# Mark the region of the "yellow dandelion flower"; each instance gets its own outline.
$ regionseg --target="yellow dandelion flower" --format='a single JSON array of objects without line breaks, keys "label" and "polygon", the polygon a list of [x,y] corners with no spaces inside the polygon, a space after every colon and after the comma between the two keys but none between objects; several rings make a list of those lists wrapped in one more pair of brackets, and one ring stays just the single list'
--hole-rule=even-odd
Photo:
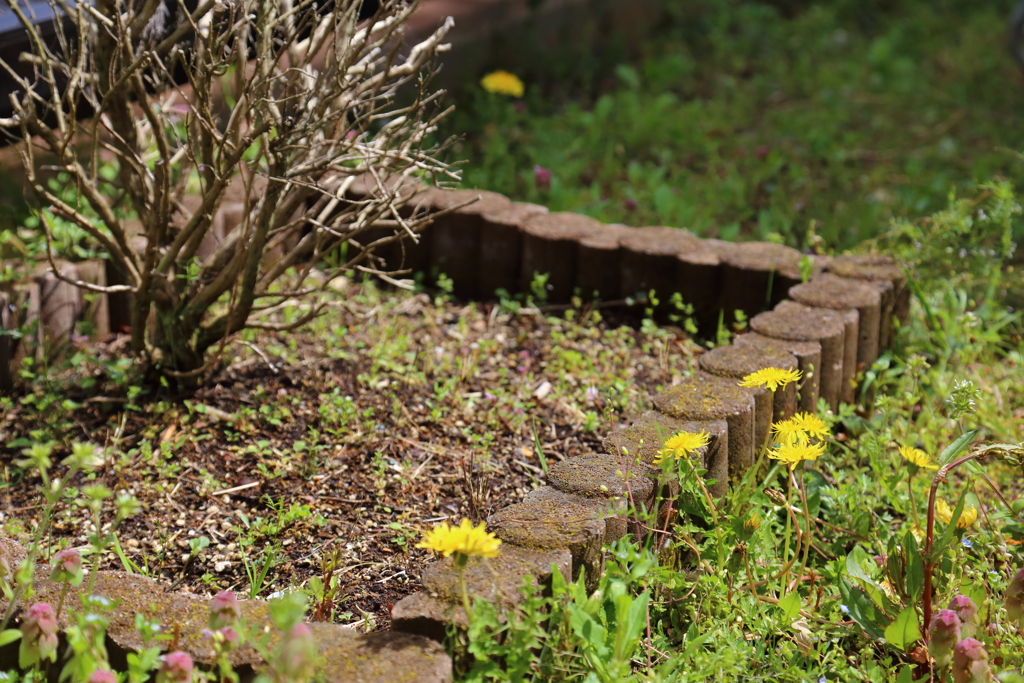
[{"label": "yellow dandelion flower", "polygon": [[497,94],[507,95],[518,98],[523,96],[524,92],[524,85],[518,77],[507,71],[500,70],[491,73],[483,77],[481,81],[481,86],[489,92]]},{"label": "yellow dandelion flower", "polygon": [[772,425],[772,430],[775,434],[776,441],[781,445],[810,444],[810,436],[801,424],[794,418],[791,418],[777,422]]},{"label": "yellow dandelion flower", "polygon": [[817,444],[785,444],[774,450],[768,451],[768,457],[788,464],[791,470],[795,468],[798,463],[805,460],[815,460],[825,453],[825,444],[819,443]]},{"label": "yellow dandelion flower", "polygon": [[423,540],[416,547],[435,551],[447,557],[454,553],[469,557],[475,556],[493,558],[498,556],[498,548],[501,543],[493,534],[486,531],[485,524],[481,523],[478,527],[474,527],[469,519],[464,518],[458,526],[450,526],[447,522],[440,524],[424,534]]},{"label": "yellow dandelion flower", "polygon": [[687,457],[695,451],[708,445],[710,441],[710,435],[703,430],[697,433],[687,432],[679,432],[668,438],[652,462],[659,466],[665,458],[676,458]]},{"label": "yellow dandelion flower", "polygon": [[808,434],[812,437],[823,440],[831,437],[831,432],[825,421],[813,413],[802,412],[794,415],[791,419],[796,423]]},{"label": "yellow dandelion flower", "polygon": [[788,370],[771,367],[759,370],[744,377],[738,386],[753,388],[765,386],[774,393],[778,388],[783,388],[790,383],[798,381],[802,375],[799,370]]},{"label": "yellow dandelion flower", "polygon": [[912,464],[925,469],[938,469],[938,465],[933,462],[928,454],[921,450],[913,447],[905,446],[900,446],[898,450],[900,455]]},{"label": "yellow dandelion flower", "polygon": [[925,538],[925,534],[919,525],[915,524],[911,526],[911,531],[914,537],[918,544],[924,543]]},{"label": "yellow dandelion flower", "polygon": [[756,512],[752,512],[749,518],[744,521],[743,525],[744,529],[751,532],[755,531],[759,528],[762,523],[762,520]]},{"label": "yellow dandelion flower", "polygon": [[976,521],[978,516],[978,509],[972,506],[964,509],[958,522],[957,527],[960,528],[967,528],[973,525]]},{"label": "yellow dandelion flower", "polygon": [[[957,523],[957,528],[965,529],[974,524],[977,519],[978,511],[974,506],[969,507],[965,507]],[[936,501],[935,508],[935,515],[937,519],[948,525],[952,520],[953,511],[946,502],[940,499]]]}]

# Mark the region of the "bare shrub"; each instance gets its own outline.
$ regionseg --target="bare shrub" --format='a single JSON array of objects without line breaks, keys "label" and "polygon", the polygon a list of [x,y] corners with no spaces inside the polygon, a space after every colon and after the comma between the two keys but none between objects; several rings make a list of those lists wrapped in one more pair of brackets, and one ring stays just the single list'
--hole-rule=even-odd
[{"label": "bare shrub", "polygon": [[[75,280],[76,286],[95,291],[131,294],[131,351],[148,370],[193,382],[214,364],[216,347],[244,328],[293,329],[320,314],[329,281],[346,269],[381,267],[373,251],[401,239],[417,240],[427,218],[402,211],[416,185],[394,179],[455,177],[440,158],[441,146],[428,142],[443,112],[428,87],[429,71],[451,21],[403,55],[400,31],[416,4],[385,0],[370,21],[359,21],[360,0],[336,0],[318,5],[312,0],[200,0],[191,12],[182,0],[95,0],[91,3],[50,0],[65,16],[53,39],[43,35],[14,0],[6,0],[31,36],[33,50],[16,65],[0,63],[22,86],[11,98],[15,114],[0,123],[24,141],[20,156],[39,205],[53,263],[52,223],[58,219],[79,227],[109,255],[124,284],[102,287]],[[216,216],[228,196],[242,207],[239,226],[226,235],[217,235]],[[304,314],[289,323],[267,322],[266,312],[296,299],[303,301]],[[73,200],[46,181],[49,168],[65,174],[74,189]],[[376,191],[351,200],[350,185],[368,179]],[[313,266],[330,256],[326,278],[307,278]]]}]

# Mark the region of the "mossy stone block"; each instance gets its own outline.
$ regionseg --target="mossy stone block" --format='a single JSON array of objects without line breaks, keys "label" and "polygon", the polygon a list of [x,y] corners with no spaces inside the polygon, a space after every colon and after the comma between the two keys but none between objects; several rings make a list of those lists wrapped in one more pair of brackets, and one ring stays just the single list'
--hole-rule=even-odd
[{"label": "mossy stone block", "polygon": [[522,251],[521,225],[532,215],[549,212],[546,207],[529,203],[515,202],[509,205],[494,211],[487,207],[482,207],[487,210],[482,214],[482,219],[478,273],[480,296],[485,299],[495,298],[497,289],[504,289],[511,294],[519,289]]},{"label": "mossy stone block", "polygon": [[452,679],[452,661],[439,642],[414,634],[390,631],[361,634],[338,624],[312,623],[310,629],[317,641],[324,664],[322,680],[333,682],[360,683],[450,683]]},{"label": "mossy stone block", "polygon": [[[105,598],[113,606],[108,614],[108,650],[112,667],[119,671],[125,671],[128,653],[141,651],[145,644],[135,627],[136,614],[158,622],[165,633],[175,633],[177,649],[188,652],[197,663],[209,666],[216,659],[211,640],[203,631],[208,626],[210,602],[206,597],[167,591],[163,584],[145,577],[118,571],[101,571],[88,578],[93,584],[89,595]],[[452,674],[451,660],[438,643],[414,635],[395,633],[360,634],[339,625],[311,623],[310,628],[322,656],[322,675],[325,680],[359,683],[450,683]],[[75,623],[89,582],[77,587],[70,587],[64,596],[65,585],[48,580],[51,567],[38,565],[33,583],[35,593],[30,601],[65,605],[57,624],[62,632]],[[251,646],[243,646],[231,651],[229,658],[241,680],[252,680],[265,662]],[[242,619],[249,627],[258,629],[271,623],[267,602],[259,600],[238,600]],[[281,634],[271,628],[269,646],[275,648]],[[15,619],[20,619],[24,605],[14,610]],[[13,669],[17,663],[2,661],[2,665]],[[7,609],[6,600],[0,600],[0,608]]]},{"label": "mossy stone block", "polygon": [[782,302],[773,310],[755,316],[750,322],[751,329],[766,337],[792,342],[817,341],[821,347],[819,374],[819,394],[835,411],[842,395],[845,355],[846,324],[834,311],[807,307],[791,302]]},{"label": "mossy stone block", "polygon": [[679,431],[685,431],[686,421],[676,419],[654,411],[648,411],[635,420],[630,425],[613,431],[611,435],[604,440],[603,445],[606,452],[615,456],[629,457],[634,461],[651,464],[658,454],[665,440]]},{"label": "mossy stone block", "polygon": [[737,483],[753,464],[755,448],[754,423],[755,391],[738,386],[736,379],[719,377],[703,373],[685,379],[679,384],[664,390],[655,396],[654,402],[657,410],[673,418],[698,422],[724,419],[728,423],[729,477],[731,483]]},{"label": "mossy stone block", "polygon": [[608,454],[588,454],[566,459],[550,467],[548,474],[548,482],[556,489],[568,493],[591,497],[622,497],[631,495],[636,505],[650,502],[653,491],[653,481],[643,467],[637,467],[628,456],[616,456]]},{"label": "mossy stone block", "polygon": [[590,509],[596,518],[604,518],[606,525],[604,544],[611,544],[623,537],[628,531],[627,511],[629,507],[628,497],[593,497],[563,492],[551,486],[545,485],[535,489],[526,495],[523,502],[536,504],[540,503],[561,505],[570,504]]},{"label": "mossy stone block", "polygon": [[573,560],[572,577],[584,571],[588,584],[595,585],[600,571],[601,561],[601,546],[606,535],[606,521],[590,507],[556,500],[552,501],[532,500],[509,506],[491,515],[487,520],[487,527],[503,542],[534,550],[548,550],[569,549]]},{"label": "mossy stone block", "polygon": [[425,592],[418,592],[403,598],[393,605],[391,612],[392,631],[418,635],[440,643],[445,640],[450,625],[462,630],[468,629],[468,620],[464,609],[460,604],[436,598]]},{"label": "mossy stone block", "polygon": [[810,317],[816,316],[823,320],[840,323],[843,327],[842,356],[840,367],[841,378],[838,384],[838,400],[852,404],[856,385],[855,380],[857,372],[858,342],[860,313],[855,309],[833,309],[808,306],[795,301],[783,301],[775,309],[784,315],[801,314]]},{"label": "mossy stone block", "polygon": [[[491,602],[499,602],[509,605],[519,604],[524,597],[520,591],[524,578],[531,577],[538,588],[547,584],[555,566],[567,578],[571,571],[571,555],[568,549],[533,550],[513,545],[501,544],[497,558],[469,558],[463,570],[466,589],[471,601],[478,598]],[[425,569],[422,579],[423,586],[433,597],[449,601],[458,601],[462,599],[460,572],[451,556],[431,564]]]},{"label": "mossy stone block", "polygon": [[[765,368],[777,368],[787,370],[798,370],[798,363],[796,357],[784,350],[754,345],[733,344],[729,346],[720,346],[700,356],[700,365],[702,370],[713,375],[739,379]],[[796,393],[796,384],[790,384],[773,392],[765,388],[757,389],[755,395],[755,441],[758,445],[764,442],[773,420],[784,419],[787,407],[791,410],[795,407]]]},{"label": "mossy stone block", "polygon": [[835,257],[827,270],[837,276],[877,283],[889,283],[891,288],[880,290],[882,298],[882,317],[880,323],[880,350],[891,348],[893,341],[893,316],[902,324],[906,324],[909,318],[910,294],[907,277],[902,267],[889,256],[880,254],[856,254]]},{"label": "mossy stone block", "polygon": [[796,358],[801,375],[799,383],[795,386],[797,405],[791,405],[787,402],[795,397],[785,392],[790,388],[783,389],[782,400],[777,397],[773,400],[773,420],[785,419],[785,415],[798,410],[812,412],[816,411],[820,388],[822,346],[820,341],[793,341],[771,338],[755,332],[750,332],[735,337],[733,345],[750,345],[790,353]]}]

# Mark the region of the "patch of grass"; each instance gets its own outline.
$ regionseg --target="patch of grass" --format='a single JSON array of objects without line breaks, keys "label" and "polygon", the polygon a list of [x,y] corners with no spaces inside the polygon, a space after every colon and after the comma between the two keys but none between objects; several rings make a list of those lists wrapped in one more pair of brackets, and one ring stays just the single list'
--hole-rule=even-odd
[{"label": "patch of grass", "polygon": [[[891,219],[925,215],[943,207],[950,189],[999,174],[1021,184],[1024,168],[1011,151],[1024,147],[1018,119],[1024,104],[1024,79],[1004,44],[1011,3],[882,3],[873,11],[852,12],[849,3],[803,3],[785,13],[767,3],[735,2],[679,3],[674,22],[641,62],[619,65],[612,80],[592,98],[570,84],[530,83],[523,101],[473,90],[450,124],[452,132],[467,134],[455,154],[466,159],[464,185],[503,192],[514,198],[587,214],[614,224],[684,226],[704,236],[765,239],[775,235],[801,248],[817,233],[832,248],[847,249],[885,229]],[[534,181],[535,165],[551,170],[550,190]]]}]

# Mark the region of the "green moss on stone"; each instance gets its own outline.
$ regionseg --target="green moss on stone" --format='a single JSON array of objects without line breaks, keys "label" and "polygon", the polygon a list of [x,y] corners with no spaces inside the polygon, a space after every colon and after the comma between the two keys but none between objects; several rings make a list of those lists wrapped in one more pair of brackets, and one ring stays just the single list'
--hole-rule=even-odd
[{"label": "green moss on stone", "polygon": [[701,421],[721,419],[751,411],[754,403],[754,393],[750,390],[739,386],[735,380],[716,377],[712,375],[700,375],[683,380],[680,384],[666,389],[654,397],[654,403],[658,410],[673,418]]},{"label": "green moss on stone", "polygon": [[[472,599],[478,597],[488,601],[500,600],[516,605],[523,599],[520,590],[524,578],[532,577],[537,585],[545,584],[552,572],[552,565],[559,567],[563,574],[568,574],[571,568],[571,556],[567,549],[537,551],[510,545],[501,545],[497,558],[470,558],[463,571],[466,588]],[[461,600],[462,592],[458,569],[452,557],[448,557],[431,564],[425,571],[422,580],[424,587],[435,597],[451,600]]]},{"label": "green moss on stone", "polygon": [[590,545],[604,537],[604,520],[595,516],[595,511],[579,505],[536,500],[510,506],[499,511],[488,519],[488,528],[504,541],[526,548],[537,550],[550,550],[567,548],[573,551]]},{"label": "green moss on stone", "polygon": [[609,497],[624,496],[631,492],[635,500],[646,500],[651,496],[653,489],[653,482],[646,473],[638,472],[636,467],[630,464],[636,460],[625,456],[618,457],[606,454],[590,454],[567,459],[560,462],[551,467],[548,476],[549,483],[560,491],[592,497]]}]

